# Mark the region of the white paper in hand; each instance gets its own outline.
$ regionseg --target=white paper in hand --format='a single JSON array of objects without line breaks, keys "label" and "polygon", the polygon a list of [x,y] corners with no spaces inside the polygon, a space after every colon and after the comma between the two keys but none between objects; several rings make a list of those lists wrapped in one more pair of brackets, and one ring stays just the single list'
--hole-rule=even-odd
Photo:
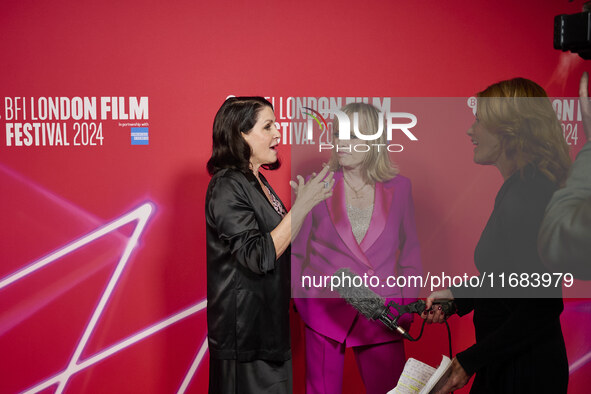
[{"label": "white paper in hand", "polygon": [[442,356],[442,360],[440,366],[436,369],[422,362],[412,358],[408,359],[396,387],[387,393],[390,394],[425,394],[430,392],[437,384],[441,379],[442,383],[447,377],[447,373],[451,364],[451,360],[447,356]]}]

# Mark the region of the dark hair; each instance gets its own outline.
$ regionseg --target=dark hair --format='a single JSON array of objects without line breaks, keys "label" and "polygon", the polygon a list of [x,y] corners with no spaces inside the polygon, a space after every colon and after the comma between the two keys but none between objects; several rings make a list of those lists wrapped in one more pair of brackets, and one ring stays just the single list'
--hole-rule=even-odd
[{"label": "dark hair", "polygon": [[[210,175],[214,175],[218,171],[222,169],[229,168],[237,169],[243,172],[249,171],[249,161],[251,153],[250,147],[243,137],[241,133],[248,134],[257,122],[258,114],[265,106],[273,108],[272,104],[262,97],[231,97],[225,101],[216,114],[213,125],[213,135],[212,154],[207,164],[207,169]],[[261,167],[272,171],[280,167],[279,159],[275,162]]]}]

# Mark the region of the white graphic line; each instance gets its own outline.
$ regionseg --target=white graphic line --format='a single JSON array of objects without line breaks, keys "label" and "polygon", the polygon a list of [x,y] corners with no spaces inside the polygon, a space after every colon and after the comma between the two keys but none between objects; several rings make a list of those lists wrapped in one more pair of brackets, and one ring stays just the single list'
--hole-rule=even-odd
[{"label": "white graphic line", "polygon": [[[125,216],[130,216],[131,221],[138,220],[138,224],[129,240],[120,260],[94,312],[74,353],[66,370],[65,379],[61,380],[56,390],[56,394],[62,393],[71,375],[77,372],[77,364],[81,354],[85,347],[89,338],[93,331],[115,286],[116,285],[133,249],[134,249],[152,211],[152,204],[145,204],[131,212],[133,214]],[[107,230],[111,231],[117,228],[115,221],[113,224],[105,226],[102,230]]]},{"label": "white graphic line", "polygon": [[64,372],[58,375],[60,378],[58,387],[55,393],[61,393],[70,377],[76,370],[76,365],[81,354],[100,317],[109,298],[133,250],[137,244],[139,238],[143,231],[152,212],[153,208],[152,204],[146,203],[136,209],[98,229],[72,242],[15,273],[5,278],[0,281],[0,290],[21,279],[35,272],[62,257],[127,224],[137,220],[137,225],[127,243],[124,251],[107,286],[102,295],[98,304],[93,313],[91,318],[68,366]]},{"label": "white graphic line", "polygon": [[[72,375],[85,369],[134,344],[168,327],[173,324],[190,316],[206,308],[207,300],[202,300],[196,304],[137,333],[123,340],[107,349],[92,356],[80,363],[76,365],[71,369],[67,369],[59,374],[45,381],[26,391],[25,394],[39,392],[57,383],[68,380]],[[203,357],[198,355],[199,360],[195,366],[195,370]],[[208,343],[205,340],[205,345]]]},{"label": "white graphic line", "polygon": [[[110,347],[91,356],[84,360],[80,360],[81,355],[94,331],[126,265],[144,230],[153,209],[152,203],[145,203],[140,207],[70,243],[31,264],[15,273],[0,280],[0,290],[21,279],[41,269],[51,263],[80,248],[129,223],[137,221],[137,225],[127,243],[119,261],[91,317],[66,369],[29,389],[24,393],[36,393],[57,384],[56,393],[61,394],[72,376],[77,373],[150,336],[206,308],[207,301],[203,300],[177,313],[134,334]],[[197,355],[183,380],[179,393],[184,393],[191,381],[207,350],[207,339],[205,339],[200,348]]]},{"label": "white graphic line", "polygon": [[569,374],[573,374],[575,372],[590,361],[591,361],[591,352],[589,352],[580,358],[572,364],[569,367]]},{"label": "white graphic line", "polygon": [[207,349],[208,345],[207,336],[202,344],[200,349],[188,372],[179,389],[177,394],[184,394],[195,373],[203,358]]},{"label": "white graphic line", "polygon": [[[9,285],[40,269],[54,261],[115,230],[118,228],[135,220],[140,220],[136,229],[136,233],[140,225],[142,230],[152,210],[151,204],[147,203],[137,209],[102,227],[76,240],[54,252],[46,256],[15,273],[1,280],[0,281],[0,290]],[[131,252],[135,244],[131,244],[130,240],[127,245],[127,249]],[[141,215],[147,215],[142,221]]]}]

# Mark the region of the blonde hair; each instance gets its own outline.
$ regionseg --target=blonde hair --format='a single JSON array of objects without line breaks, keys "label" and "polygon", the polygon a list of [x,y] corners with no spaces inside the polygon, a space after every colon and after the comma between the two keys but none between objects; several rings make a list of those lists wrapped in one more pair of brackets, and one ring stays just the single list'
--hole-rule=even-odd
[{"label": "blonde hair", "polygon": [[[380,148],[370,145],[370,149],[366,154],[361,164],[363,176],[367,182],[385,182],[395,177],[399,172],[398,168],[391,161],[386,146],[388,144],[385,131],[381,136],[371,144],[381,144]],[[358,119],[359,131],[365,135],[370,135],[375,133],[378,129],[381,115],[379,111],[375,106],[364,103],[351,103],[346,105],[341,109],[351,120],[351,124],[353,124],[353,114],[358,113]],[[337,171],[340,167],[336,149],[333,149],[329,163],[329,167],[331,171]],[[338,136],[339,127],[337,117],[334,118],[333,125],[333,136]]]},{"label": "blonde hair", "polygon": [[485,128],[499,137],[501,141],[501,145],[506,157],[515,164],[515,170],[522,170],[527,164],[532,164],[552,181],[562,186],[567,176],[571,163],[568,146],[564,139],[560,123],[549,99],[544,89],[533,81],[521,77],[493,84],[478,94],[477,112],[478,120]]}]

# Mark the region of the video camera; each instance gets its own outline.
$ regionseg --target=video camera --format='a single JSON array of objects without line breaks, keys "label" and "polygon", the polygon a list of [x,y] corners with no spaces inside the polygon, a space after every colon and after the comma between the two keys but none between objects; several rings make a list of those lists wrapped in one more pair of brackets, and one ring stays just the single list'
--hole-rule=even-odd
[{"label": "video camera", "polygon": [[587,2],[584,7],[584,11],[580,13],[569,15],[564,14],[556,16],[554,20],[554,48],[564,51],[570,51],[578,54],[584,59],[591,60],[591,2]]}]

